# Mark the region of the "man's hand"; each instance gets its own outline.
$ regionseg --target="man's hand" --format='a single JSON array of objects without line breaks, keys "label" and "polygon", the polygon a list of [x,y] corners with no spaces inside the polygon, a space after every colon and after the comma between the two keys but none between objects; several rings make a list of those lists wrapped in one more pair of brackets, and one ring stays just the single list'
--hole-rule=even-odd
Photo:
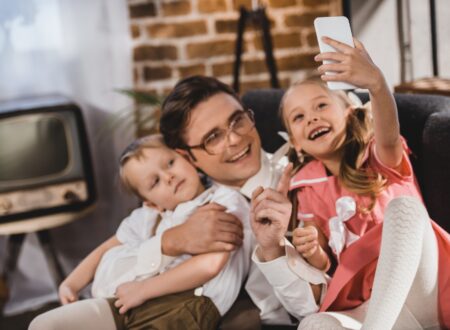
[{"label": "man's hand", "polygon": [[59,298],[62,305],[63,305],[74,302],[78,300],[78,292],[71,287],[70,285],[65,282],[62,282],[59,287],[58,292]]},{"label": "man's hand", "polygon": [[260,246],[262,257],[267,261],[274,259],[284,254],[284,248],[280,246],[280,242],[283,238],[286,232],[290,218],[292,209],[292,205],[287,196],[292,169],[292,164],[288,164],[284,170],[276,190],[268,188],[264,189],[260,187],[255,190],[252,195],[251,218],[252,229]]},{"label": "man's hand", "polygon": [[317,251],[319,247],[318,230],[313,226],[309,226],[302,228],[296,228],[293,233],[293,240],[292,242],[298,252],[305,258],[309,258]]},{"label": "man's hand", "polygon": [[218,252],[231,251],[238,247],[242,244],[243,236],[243,229],[241,221],[233,215],[226,212],[226,208],[216,203],[211,203],[197,209],[188,219],[185,223],[167,230],[162,237],[162,252],[166,255],[177,256],[183,254],[199,254],[211,252]]},{"label": "man's hand", "polygon": [[142,304],[147,300],[145,296],[144,291],[145,286],[144,286],[143,282],[135,281],[131,281],[133,282],[128,282],[121,285],[117,288],[115,295],[117,299],[114,304],[119,309],[119,313],[122,314],[126,313],[129,310]]}]

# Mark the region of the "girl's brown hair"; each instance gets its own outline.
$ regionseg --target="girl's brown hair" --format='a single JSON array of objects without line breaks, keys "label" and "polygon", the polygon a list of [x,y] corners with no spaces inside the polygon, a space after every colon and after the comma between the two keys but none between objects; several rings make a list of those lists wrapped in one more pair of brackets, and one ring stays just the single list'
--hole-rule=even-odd
[{"label": "girl's brown hair", "polygon": [[[386,179],[381,174],[363,166],[362,161],[369,143],[373,136],[373,126],[369,107],[354,107],[348,116],[346,128],[346,135],[343,147],[343,155],[338,177],[340,183],[349,190],[359,195],[368,195],[372,202],[368,205],[360,208],[359,211],[365,213],[371,211],[374,207],[376,198],[385,187],[386,183]],[[279,114],[290,136],[291,136],[290,128],[283,115],[283,108],[286,96],[291,89],[304,84],[311,84],[319,86],[329,93],[337,97],[342,104],[346,107],[352,107],[352,102],[346,93],[342,91],[332,91],[327,88],[324,82],[314,78],[310,78],[303,81],[294,83],[284,95],[280,103]],[[311,156],[303,152],[304,156],[304,160],[300,162],[296,150],[292,147],[288,153],[289,161],[293,163],[295,173],[313,159]],[[293,203],[292,217],[296,223],[297,203],[297,199],[294,191],[290,196]],[[292,225],[296,226],[293,220]]]}]

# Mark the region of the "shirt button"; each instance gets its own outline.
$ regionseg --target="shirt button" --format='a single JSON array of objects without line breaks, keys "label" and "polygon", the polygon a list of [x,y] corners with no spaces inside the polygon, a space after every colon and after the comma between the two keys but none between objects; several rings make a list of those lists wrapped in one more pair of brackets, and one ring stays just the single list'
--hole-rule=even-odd
[{"label": "shirt button", "polygon": [[153,268],[157,267],[156,266],[156,265],[153,261],[150,266]]}]

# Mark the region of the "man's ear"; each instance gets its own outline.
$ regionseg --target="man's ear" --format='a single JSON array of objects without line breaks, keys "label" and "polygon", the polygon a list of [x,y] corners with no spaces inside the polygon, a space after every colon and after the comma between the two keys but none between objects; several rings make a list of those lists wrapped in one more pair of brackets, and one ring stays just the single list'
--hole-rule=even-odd
[{"label": "man's ear", "polygon": [[152,208],[160,212],[163,212],[164,210],[164,209],[149,201],[144,201],[143,204],[148,207],[151,208]]},{"label": "man's ear", "polygon": [[176,148],[175,151],[182,156],[191,163],[194,164],[195,162],[195,160],[192,156],[192,155],[188,150]]}]

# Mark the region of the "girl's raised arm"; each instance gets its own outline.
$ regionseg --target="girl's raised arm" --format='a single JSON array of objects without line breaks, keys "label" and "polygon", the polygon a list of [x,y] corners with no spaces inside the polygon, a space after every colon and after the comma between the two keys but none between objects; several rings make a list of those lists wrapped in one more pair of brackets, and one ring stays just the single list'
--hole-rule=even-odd
[{"label": "girl's raised arm", "polygon": [[[349,46],[329,38],[323,38],[325,42],[334,48],[339,52],[332,52],[319,54],[315,58],[316,61],[331,60],[338,63],[324,64],[317,69],[322,73],[322,80],[327,81],[342,81],[350,83],[361,88],[365,88],[369,90],[373,115],[375,140],[376,142],[376,153],[382,163],[388,167],[395,168],[400,165],[403,153],[397,110],[394,98],[390,90],[380,69],[374,64],[362,43],[355,39],[355,49]],[[336,75],[325,75],[326,70],[336,72]]]}]

